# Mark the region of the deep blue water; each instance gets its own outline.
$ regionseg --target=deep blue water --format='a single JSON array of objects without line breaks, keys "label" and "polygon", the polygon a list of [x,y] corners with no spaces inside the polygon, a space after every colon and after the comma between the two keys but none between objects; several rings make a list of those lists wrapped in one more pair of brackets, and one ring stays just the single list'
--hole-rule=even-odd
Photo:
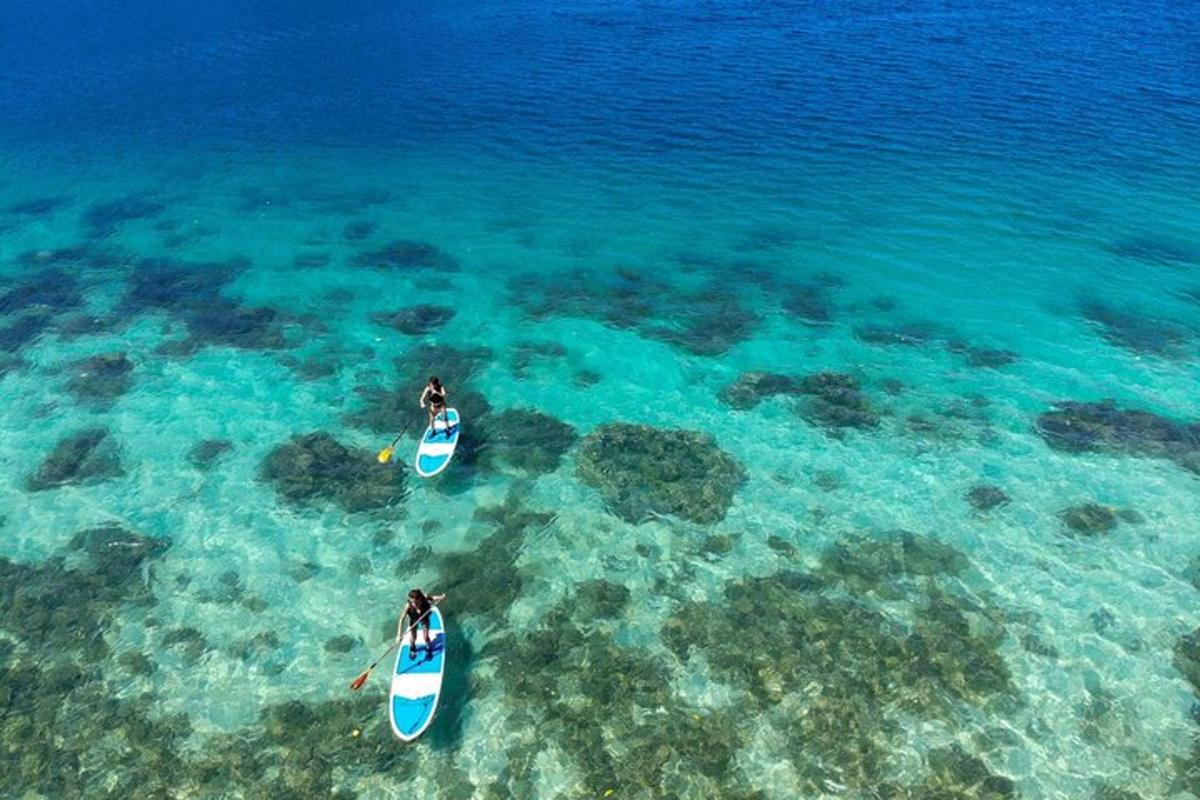
[{"label": "deep blue water", "polygon": [[[1194,4],[611,2],[105,4],[51,0],[0,7],[0,760],[0,796],[63,797],[521,797],[1200,798],[1196,711],[1200,680],[1200,437],[1200,16]],[[447,591],[448,677],[439,719],[419,744],[402,749],[387,730],[385,664],[359,694],[345,687],[387,644],[405,591]],[[440,372],[464,418],[462,450],[444,476],[423,482],[409,470],[422,423],[415,396],[427,372]],[[385,468],[374,455],[399,431],[396,459]]]}]

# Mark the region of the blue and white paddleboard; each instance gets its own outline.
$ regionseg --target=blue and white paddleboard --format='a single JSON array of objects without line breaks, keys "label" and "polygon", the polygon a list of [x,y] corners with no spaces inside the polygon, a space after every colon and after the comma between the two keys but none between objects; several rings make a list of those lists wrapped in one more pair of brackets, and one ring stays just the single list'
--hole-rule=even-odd
[{"label": "blue and white paddleboard", "polygon": [[449,407],[432,425],[427,428],[420,442],[416,457],[415,467],[418,474],[423,477],[431,477],[443,471],[449,464],[458,442],[461,430],[461,422],[457,410]]},{"label": "blue and white paddleboard", "polygon": [[[441,690],[445,661],[445,632],[440,611],[436,607],[429,612],[430,634],[433,643],[432,654],[426,646],[422,622],[416,630],[405,632],[392,677],[389,701],[389,716],[392,729],[396,736],[406,742],[413,741],[427,729],[433,720]],[[413,637],[420,631],[416,659],[412,657]]]}]

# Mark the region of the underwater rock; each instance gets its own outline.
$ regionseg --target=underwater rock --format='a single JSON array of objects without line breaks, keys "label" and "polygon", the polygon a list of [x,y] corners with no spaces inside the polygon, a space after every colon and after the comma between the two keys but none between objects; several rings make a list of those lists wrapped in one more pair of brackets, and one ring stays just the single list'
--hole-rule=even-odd
[{"label": "underwater rock", "polygon": [[1200,556],[1193,556],[1189,561],[1182,574],[1183,579],[1187,581],[1195,588],[1200,589]]},{"label": "underwater rock", "polygon": [[358,254],[350,262],[356,266],[399,271],[404,272],[420,270],[429,270],[445,272],[456,272],[461,268],[457,260],[434,245],[422,242],[403,240],[397,240],[374,250]]},{"label": "underwater rock", "polygon": [[437,558],[438,570],[437,591],[452,594],[458,614],[484,616],[495,622],[501,620],[520,594],[524,580],[515,565],[527,533],[544,529],[554,521],[555,515],[526,508],[511,492],[503,504],[476,509],[474,520],[490,532],[473,549],[444,554]]},{"label": "underwater rock", "polygon": [[18,202],[8,206],[3,210],[5,214],[21,216],[47,216],[72,203],[75,199],[70,196],[47,196]]},{"label": "underwater rock", "polygon": [[1094,536],[1107,533],[1116,527],[1118,518],[1114,509],[1091,502],[1066,508],[1059,512],[1059,517],[1062,521],[1071,531],[1086,536]]},{"label": "underwater rock", "polygon": [[723,388],[718,395],[719,400],[730,407],[741,410],[748,410],[757,406],[762,399],[781,394],[797,394],[801,392],[800,382],[789,376],[769,372],[754,371],[741,373],[735,382]]},{"label": "underwater rock", "polygon": [[207,470],[223,455],[233,449],[233,443],[224,439],[206,439],[199,442],[190,449],[187,458],[188,462],[198,469]]},{"label": "underwater rock", "polygon": [[1112,399],[1099,402],[1065,402],[1057,404],[1055,408],[1039,415],[1036,425],[1039,434],[1052,448],[1071,453],[1092,452],[1168,459],[1193,472],[1200,473],[1200,424],[1185,424],[1142,410],[1119,408]]},{"label": "underwater rock", "polygon": [[840,539],[829,545],[823,552],[818,577],[827,582],[840,582],[856,595],[864,595],[877,590],[889,596],[898,595],[895,579],[925,578],[940,575],[959,575],[967,569],[969,561],[957,548],[901,529],[868,536],[853,536]]},{"label": "underwater rock", "polygon": [[965,353],[967,360],[968,366],[975,368],[988,368],[995,369],[1015,363],[1020,360],[1019,354],[1011,350],[1003,349],[968,347]]},{"label": "underwater rock", "polygon": [[55,268],[43,269],[39,270],[37,275],[5,290],[0,296],[0,314],[8,314],[33,308],[56,313],[81,307],[84,303],[84,297],[76,276],[66,270]]},{"label": "underwater rock", "polygon": [[85,429],[61,439],[43,461],[36,471],[26,481],[26,488],[30,491],[40,491],[67,485],[97,482],[120,477],[124,475],[115,441],[105,428],[96,427]]},{"label": "underwater rock", "polygon": [[1191,337],[1187,331],[1180,326],[1131,311],[1120,311],[1097,301],[1091,300],[1080,303],[1080,312],[1085,319],[1099,326],[1102,335],[1108,342],[1137,354],[1176,359],[1186,358],[1190,355]]},{"label": "underwater rock", "polygon": [[405,335],[416,336],[427,334],[443,326],[455,316],[455,310],[450,307],[427,304],[419,304],[389,313],[376,313],[371,315],[372,322],[391,327]]},{"label": "underwater rock", "polygon": [[767,546],[774,551],[784,556],[790,557],[796,554],[797,550],[796,546],[789,541],[776,535],[770,535],[767,540]]},{"label": "underwater rock", "polygon": [[162,647],[177,650],[187,662],[196,662],[209,648],[206,637],[196,628],[189,626],[179,626],[164,632],[161,643]]},{"label": "underwater rock", "polygon": [[807,325],[814,326],[830,325],[834,317],[832,302],[827,288],[819,285],[794,286],[784,294],[782,306],[785,313]]},{"label": "underwater rock", "polygon": [[1004,800],[1018,797],[1013,781],[1006,777],[992,773],[980,758],[969,754],[958,743],[929,751],[926,760],[930,773],[915,793],[916,797],[933,799],[938,798],[972,800]]},{"label": "underwater rock", "polygon": [[560,359],[566,356],[568,352],[564,346],[556,342],[542,341],[525,341],[514,344],[511,366],[512,375],[519,380],[527,378],[531,367],[537,360],[551,360]]},{"label": "underwater rock", "polygon": [[157,665],[148,657],[143,653],[136,651],[128,651],[118,656],[118,662],[130,675],[137,676],[144,676],[149,675],[156,671]]},{"label": "underwater rock", "polygon": [[30,313],[22,316],[7,326],[0,327],[0,351],[11,353],[16,353],[33,342],[49,328],[52,322],[52,315],[48,313]]},{"label": "underwater rock", "polygon": [[856,378],[845,373],[824,372],[805,376],[799,383],[798,392],[806,396],[796,408],[796,414],[809,423],[835,432],[843,428],[870,429],[878,426],[880,417],[865,397]]},{"label": "underwater rock", "polygon": [[668,325],[650,323],[641,326],[638,331],[641,336],[666,342],[691,354],[703,356],[720,356],[741,342],[750,338],[761,322],[758,314],[744,307],[726,288],[683,294],[667,308],[660,312],[660,318],[670,320]]},{"label": "underwater rock", "polygon": [[936,324],[925,322],[913,322],[894,327],[872,326],[854,328],[853,333],[856,339],[869,344],[883,346],[895,346],[918,347],[926,344],[939,337],[939,329]]},{"label": "underwater rock", "polygon": [[247,638],[238,640],[231,644],[231,654],[244,662],[261,661],[272,655],[282,644],[277,632],[268,630],[257,633]]},{"label": "underwater rock", "polygon": [[1058,649],[1038,635],[1034,633],[1024,633],[1020,635],[1019,640],[1024,650],[1034,655],[1052,658],[1058,658],[1060,655]]},{"label": "underwater rock", "polygon": [[81,551],[89,557],[89,569],[94,573],[108,576],[115,582],[141,578],[141,566],[145,560],[159,555],[171,545],[169,540],[143,536],[114,525],[108,525],[81,531],[74,535],[67,546],[69,551]]},{"label": "underwater rock", "polygon": [[1116,241],[1108,246],[1109,251],[1121,257],[1140,261],[1156,266],[1191,266],[1200,264],[1200,248],[1188,244],[1150,237],[1135,237]]},{"label": "underwater rock", "polygon": [[191,262],[161,258],[139,260],[127,280],[126,291],[120,303],[121,308],[128,312],[140,312],[149,308],[182,313],[215,301],[221,297],[221,290],[250,265],[248,260],[237,258],[222,262]]},{"label": "underwater rock", "polygon": [[282,328],[282,318],[276,309],[268,307],[247,307],[223,298],[217,298],[208,303],[194,306],[184,313],[182,318],[186,325],[191,339],[197,345],[225,346],[250,350],[279,350],[290,346]]},{"label": "underwater rock", "polygon": [[72,364],[70,368],[72,375],[67,382],[66,390],[80,400],[101,403],[108,403],[129,391],[133,383],[133,365],[124,352],[113,352],[86,358]]},{"label": "underwater rock", "polygon": [[[675,797],[683,780],[701,788],[697,797],[731,797],[730,768],[740,741],[735,736],[735,719],[726,712],[696,709],[673,696],[670,671],[648,651],[619,645],[595,626],[610,622],[628,602],[628,593],[613,585],[595,582],[557,604],[535,629],[502,635],[490,642],[482,655],[493,660],[506,694],[526,715],[519,729],[536,731],[536,740],[526,743],[515,734],[509,756],[508,786],[529,787],[536,754],[550,747],[566,756],[583,781],[575,794],[581,797]],[[580,596],[594,594],[619,601],[597,607]]]},{"label": "underwater rock", "polygon": [[1200,627],[1191,632],[1183,635],[1177,640],[1174,649],[1174,664],[1191,684],[1194,690],[1200,695]]},{"label": "underwater rock", "polygon": [[694,355],[716,356],[751,336],[761,320],[758,315],[742,306],[726,285],[715,285],[699,290],[680,290],[656,278],[647,270],[619,268],[607,274],[584,270],[550,274],[532,273],[516,276],[508,282],[510,302],[523,309],[527,317],[538,321],[557,316],[593,319],[613,329],[634,331],[640,336],[665,342]]},{"label": "underwater rock", "polygon": [[132,195],[126,197],[94,204],[87,209],[82,216],[82,220],[91,229],[93,236],[109,236],[125,222],[154,217],[166,210],[163,204],[142,199]]},{"label": "underwater rock", "polygon": [[298,253],[293,258],[293,265],[298,268],[307,269],[318,269],[328,266],[332,261],[331,255],[324,253]]},{"label": "underwater rock", "polygon": [[376,230],[376,223],[368,221],[352,221],[345,225],[342,232],[342,237],[347,241],[360,241],[369,237]]},{"label": "underwater rock", "polygon": [[380,467],[373,452],[345,447],[325,431],[310,434],[294,436],[290,441],[275,447],[265,458],[259,468],[259,479],[272,485],[282,498],[296,504],[325,500],[331,501],[349,512],[378,509],[401,502],[406,494],[404,484],[405,472]]},{"label": "underwater rock", "polygon": [[988,484],[980,484],[969,489],[965,496],[970,505],[977,511],[988,511],[996,507],[1007,504],[1011,500],[1003,490],[996,486]]},{"label": "underwater rock", "polygon": [[486,437],[489,446],[481,456],[482,463],[491,468],[511,468],[533,475],[549,473],[557,469],[563,456],[579,437],[573,427],[549,415],[533,409],[515,408],[491,414],[486,420]]},{"label": "underwater rock", "polygon": [[589,388],[599,383],[604,377],[597,372],[587,369],[577,371],[573,378],[573,384],[579,388]]},{"label": "underwater rock", "polygon": [[[825,592],[829,585],[820,577],[786,570],[771,576],[726,582],[722,597],[684,603],[662,626],[662,640],[682,662],[694,653],[705,658],[713,678],[745,692],[753,706],[742,714],[768,714],[785,739],[785,755],[794,763],[803,797],[827,794],[829,781],[867,794],[878,788],[892,749],[901,747],[905,734],[893,715],[931,719],[973,727],[975,716],[955,713],[959,705],[977,706],[1013,692],[1010,675],[998,650],[1004,633],[989,629],[964,602],[933,589],[931,583],[921,583],[911,623],[903,624],[843,591]],[[930,764],[930,778],[936,781],[948,768],[935,758]],[[897,788],[892,797],[942,797],[917,790],[907,795]]]},{"label": "underwater rock", "polygon": [[746,480],[746,472],[738,462],[717,447],[713,439],[707,435],[685,430],[661,430],[649,426],[610,422],[597,428],[583,440],[578,453],[577,475],[585,483],[599,491],[609,511],[624,520],[634,523],[642,521],[650,514],[670,514],[698,523],[717,522],[724,518],[736,491]]},{"label": "underwater rock", "polygon": [[324,644],[324,650],[329,653],[344,654],[350,652],[359,644],[359,640],[354,637],[343,634],[334,637],[328,640]]}]

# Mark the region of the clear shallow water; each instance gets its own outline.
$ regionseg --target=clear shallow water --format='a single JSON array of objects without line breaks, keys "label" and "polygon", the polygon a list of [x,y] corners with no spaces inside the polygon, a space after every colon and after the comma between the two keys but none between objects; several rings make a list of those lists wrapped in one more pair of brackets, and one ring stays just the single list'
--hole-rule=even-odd
[{"label": "clear shallow water", "polygon": [[[220,795],[399,796],[418,789],[446,796],[679,795],[1061,797],[1175,797],[1197,792],[1186,634],[1196,627],[1196,476],[1171,459],[1052,449],[1037,420],[1058,402],[1102,400],[1194,422],[1199,280],[1194,16],[1181,9],[838,9],[742,6],[364,7],[351,16],[293,5],[282,15],[230,3],[200,18],[65,4],[6,14],[0,143],[5,345],[3,463],[4,646],[6,787],[62,795]],[[492,409],[467,425],[482,450],[435,483],[393,472],[392,505],[360,512],[326,473],[308,487],[338,495],[295,504],[261,475],[269,455],[295,435],[323,431],[369,458],[405,420],[356,413],[417,371],[419,344],[443,345],[437,369],[455,392],[479,391]],[[384,647],[400,594],[411,584],[450,589],[454,698],[422,745],[402,751],[389,740],[380,679],[356,696],[344,687]],[[615,421],[706,433],[744,471],[730,498],[670,506],[587,478],[649,470],[670,435],[639,430],[635,460],[588,471],[599,429]],[[62,438],[99,425],[120,454],[121,473],[30,492],[30,477]],[[804,391],[733,409],[721,393],[752,370],[794,377],[844,372],[862,388],[824,406]],[[371,318],[418,304],[454,305],[452,321],[409,336]],[[129,384],[71,382],[83,357],[126,352]],[[1097,536],[1072,533],[1060,512],[1088,502],[1128,512]],[[370,253],[398,239],[440,248],[387,270]],[[523,429],[502,413],[530,407],[572,426],[577,437],[551,441],[549,421]],[[965,495],[981,483],[1001,488],[1009,502],[976,512]],[[232,445],[202,469],[188,460],[195,443],[216,438]],[[534,430],[543,446],[513,451],[510,436]],[[87,788],[56,782],[83,769]],[[63,290],[30,300],[29,285]],[[124,530],[77,539],[102,524]]]}]

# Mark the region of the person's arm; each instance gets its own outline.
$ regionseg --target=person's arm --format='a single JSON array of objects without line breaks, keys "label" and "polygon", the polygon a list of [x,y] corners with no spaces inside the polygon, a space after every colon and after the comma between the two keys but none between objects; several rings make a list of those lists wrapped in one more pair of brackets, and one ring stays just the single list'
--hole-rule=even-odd
[{"label": "person's arm", "polygon": [[431,604],[435,604],[441,601],[445,596],[445,594],[440,594],[434,595],[429,596]]},{"label": "person's arm", "polygon": [[422,391],[419,400],[419,404],[422,409],[425,407],[426,399],[430,393],[430,388],[427,384]]}]

